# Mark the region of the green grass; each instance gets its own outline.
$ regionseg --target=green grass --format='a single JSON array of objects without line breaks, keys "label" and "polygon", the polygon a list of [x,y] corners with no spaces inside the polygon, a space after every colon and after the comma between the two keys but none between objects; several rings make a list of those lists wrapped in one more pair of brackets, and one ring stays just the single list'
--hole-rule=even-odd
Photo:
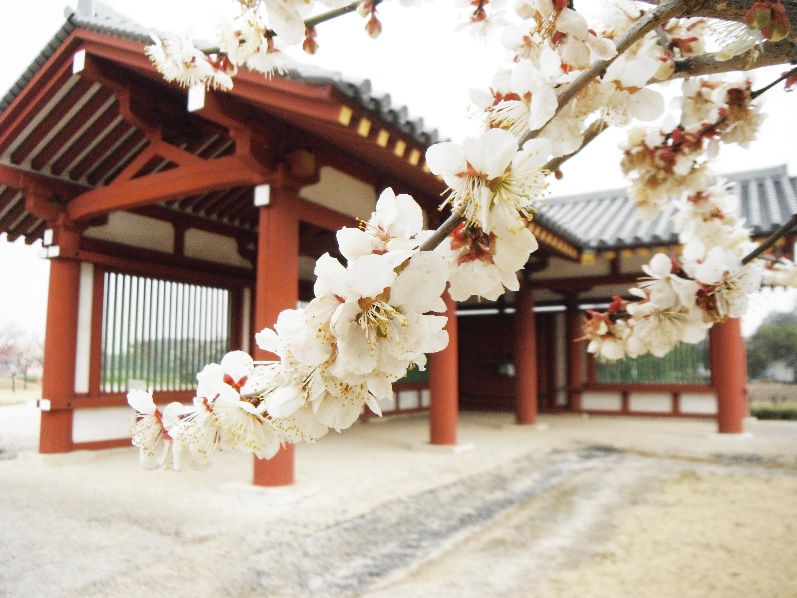
[{"label": "green grass", "polygon": [[797,420],[797,405],[793,404],[754,404],[750,406],[751,415],[762,420]]}]

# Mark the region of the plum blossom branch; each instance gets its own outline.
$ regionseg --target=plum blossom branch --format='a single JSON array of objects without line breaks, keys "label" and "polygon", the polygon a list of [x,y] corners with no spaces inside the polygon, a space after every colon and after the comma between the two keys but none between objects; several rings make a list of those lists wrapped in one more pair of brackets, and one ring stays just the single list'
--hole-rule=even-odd
[{"label": "plum blossom branch", "polygon": [[754,250],[743,257],[741,261],[744,266],[758,257],[777,243],[777,241],[797,228],[797,214],[794,214],[787,223],[782,226],[771,235]]},{"label": "plum blossom branch", "polygon": [[[621,55],[632,45],[648,33],[671,19],[685,13],[686,5],[683,0],[665,0],[655,8],[646,13],[627,30],[616,42],[617,53],[614,57],[604,60],[595,61],[590,68],[581,73],[573,82],[563,88],[557,95],[557,106],[554,117],[585,87],[593,80],[600,75]],[[523,141],[536,137],[539,133],[540,129],[529,133],[524,137]]]}]

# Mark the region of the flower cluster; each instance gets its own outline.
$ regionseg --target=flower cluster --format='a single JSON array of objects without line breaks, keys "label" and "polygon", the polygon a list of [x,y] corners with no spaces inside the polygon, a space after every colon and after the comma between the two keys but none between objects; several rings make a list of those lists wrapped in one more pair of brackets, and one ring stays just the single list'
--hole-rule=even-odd
[{"label": "flower cluster", "polygon": [[638,127],[632,130],[625,146],[621,167],[632,183],[629,194],[638,204],[638,217],[652,220],[672,197],[678,197],[683,193],[697,193],[711,184],[705,158],[716,155],[719,141],[744,145],[753,139],[761,120],[757,107],[753,106],[749,80],[734,83],[717,81],[712,79],[690,79],[683,83],[683,105],[681,123],[668,132]]},{"label": "flower cluster", "polygon": [[304,309],[282,311],[273,330],[265,329],[255,337],[259,347],[279,358],[270,362],[254,362],[248,354],[238,351],[227,354],[219,364],[211,364],[198,374],[198,389],[192,408],[183,408],[178,402],[159,412],[150,394],[132,390],[127,399],[140,415],[133,432],[134,444],[141,448],[142,464],[148,467],[168,466],[176,470],[207,465],[218,450],[239,450],[270,459],[282,444],[317,440],[331,428],[339,431],[353,425],[365,406],[380,414],[379,401],[392,400],[392,383],[404,376],[409,368],[425,368],[426,354],[442,350],[447,344],[446,317],[427,313],[447,310],[441,297],[447,284],[448,269],[442,255],[417,249],[424,236],[422,210],[409,195],[395,195],[390,188],[381,194],[372,218],[359,229],[342,229],[338,234],[340,250],[348,262],[345,266],[327,253],[316,262],[315,297]]},{"label": "flower cluster", "polygon": [[154,44],[146,48],[146,53],[166,81],[174,82],[183,87],[189,87],[199,85],[212,89],[231,89],[233,85],[231,75],[235,74],[236,66],[226,56],[213,54],[207,55],[195,47],[193,43],[186,37],[170,36],[163,40],[152,34]]},{"label": "flower cluster", "polygon": [[472,295],[495,299],[506,289],[518,290],[516,271],[523,268],[531,253],[537,249],[537,241],[527,227],[535,209],[534,199],[541,197],[547,186],[545,179],[548,172],[543,169],[550,152],[550,143],[543,139],[527,141],[519,151],[515,136],[501,128],[491,128],[477,138],[467,138],[462,145],[446,142],[431,146],[426,154],[427,165],[433,173],[441,175],[450,189],[445,204],[451,202],[453,211],[462,216],[465,223],[448,238],[451,243],[442,245],[440,251],[447,259],[451,270],[452,298],[463,300]]}]

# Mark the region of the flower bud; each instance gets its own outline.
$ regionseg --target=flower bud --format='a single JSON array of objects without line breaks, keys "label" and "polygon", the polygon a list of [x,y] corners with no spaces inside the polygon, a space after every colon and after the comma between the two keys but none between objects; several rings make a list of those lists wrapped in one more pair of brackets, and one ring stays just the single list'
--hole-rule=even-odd
[{"label": "flower bud", "polygon": [[378,38],[382,31],[382,25],[378,18],[374,14],[366,25],[365,29],[369,36],[374,39]]}]

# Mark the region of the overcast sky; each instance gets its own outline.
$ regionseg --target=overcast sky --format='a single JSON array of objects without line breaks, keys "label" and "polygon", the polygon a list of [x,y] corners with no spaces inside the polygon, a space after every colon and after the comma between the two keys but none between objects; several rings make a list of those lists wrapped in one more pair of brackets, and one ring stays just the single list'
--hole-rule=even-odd
[{"label": "overcast sky", "polygon": [[[297,59],[345,74],[349,79],[370,78],[376,95],[389,93],[394,105],[407,105],[411,118],[423,117],[428,129],[439,128],[442,137],[460,141],[478,130],[478,125],[469,115],[468,88],[488,87],[493,72],[504,54],[497,44],[487,45],[470,37],[466,32],[454,32],[458,14],[451,0],[434,0],[419,8],[403,9],[394,2],[379,9],[384,24],[383,35],[375,42],[362,33],[364,20],[353,14],[319,27],[320,52],[312,58],[297,52]],[[0,37],[7,47],[0,71],[0,94],[10,88],[64,22],[65,0],[3,0],[3,17],[0,21]],[[797,133],[797,119],[793,118],[797,97],[777,89],[765,95],[765,111],[777,116],[766,120],[758,141],[747,151],[740,148],[724,148],[715,169],[725,172],[788,164],[791,175],[797,173],[797,152],[793,151]],[[24,282],[27,292],[0,292],[0,325],[13,320],[43,336],[47,263],[36,258],[36,250],[17,243],[12,246],[0,240],[0,280]],[[192,33],[196,37],[211,38],[217,16],[234,14],[234,2],[222,0],[108,0],[105,4],[143,24],[162,30]],[[565,166],[565,179],[551,186],[554,196],[626,186],[618,165],[620,136],[606,134]],[[763,302],[744,327],[749,333],[770,306],[786,310],[793,302],[778,295]],[[783,70],[775,67],[757,81],[759,86]]]}]

